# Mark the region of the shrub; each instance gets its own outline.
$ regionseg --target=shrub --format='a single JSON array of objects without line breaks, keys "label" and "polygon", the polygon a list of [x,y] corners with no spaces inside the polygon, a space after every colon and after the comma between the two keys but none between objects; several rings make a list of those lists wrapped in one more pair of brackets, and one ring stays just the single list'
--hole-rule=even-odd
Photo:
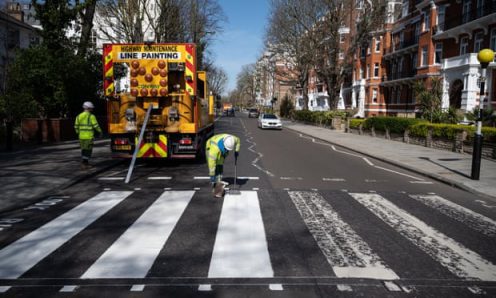
[{"label": "shrub", "polygon": [[365,119],[350,119],[350,122],[349,127],[353,129],[358,129],[360,125],[362,125],[364,123]]},{"label": "shrub", "polygon": [[426,121],[425,120],[410,118],[386,117],[375,117],[366,119],[363,127],[370,130],[373,126],[375,130],[381,131],[385,131],[387,127],[391,133],[402,133],[409,127],[420,122]]}]

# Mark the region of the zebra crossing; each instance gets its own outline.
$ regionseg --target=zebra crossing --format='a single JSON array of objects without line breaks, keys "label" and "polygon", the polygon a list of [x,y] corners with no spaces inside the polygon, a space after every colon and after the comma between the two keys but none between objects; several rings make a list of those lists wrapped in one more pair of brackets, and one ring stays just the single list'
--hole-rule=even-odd
[{"label": "zebra crossing", "polygon": [[[197,258],[181,266],[200,266],[193,276],[213,280],[220,278],[248,278],[279,279],[283,277],[306,277],[311,274],[340,279],[367,279],[385,281],[398,281],[412,277],[405,274],[408,259],[404,264],[391,263],[387,247],[377,251],[377,245],[368,243],[370,238],[349,221],[350,213],[342,207],[352,203],[356,216],[373,217],[399,236],[419,253],[448,272],[446,279],[468,281],[496,282],[495,254],[486,256],[473,247],[469,247],[399,206],[385,195],[374,193],[348,193],[340,192],[339,196],[315,190],[303,191],[279,191],[278,198],[285,206],[277,205],[279,201],[273,199],[273,194],[262,191],[242,191],[240,196],[227,194],[223,200],[214,200],[209,193],[192,190],[165,190],[157,198],[149,198],[150,204],[143,207],[140,214],[130,220],[129,226],[99,254],[93,256],[91,252],[73,251],[74,255],[85,253],[89,255],[75,279],[117,279],[121,278],[140,279],[152,277],[174,277],[170,275],[161,276],[159,268],[170,266],[173,259],[181,252],[183,259]],[[58,253],[63,246],[75,241],[75,236],[88,229],[118,206],[139,199],[135,190],[118,191],[113,190],[98,193],[80,204],[14,241],[0,246],[0,280],[3,287],[10,280],[22,280],[36,266],[46,257]],[[459,223],[480,236],[481,241],[496,242],[496,220],[436,195],[408,194],[409,202],[437,217],[444,216]],[[273,234],[275,230],[290,230],[295,223],[305,227],[305,233],[315,241],[314,248],[327,263],[328,271],[313,272],[309,269],[301,270],[301,276],[285,274],[283,269],[292,265],[273,261],[276,257],[273,253],[277,245],[298,245],[300,239],[291,233]],[[215,222],[215,235],[205,236],[212,237],[213,241],[203,239],[192,243],[204,242],[202,254],[197,254],[195,245],[182,247],[174,242],[183,237],[196,237],[195,230],[188,230],[187,235],[177,235],[180,225],[193,221],[191,227],[200,229],[206,219],[199,216],[192,218],[191,214],[201,214],[210,218],[210,222]],[[300,218],[290,218],[285,222],[272,220],[269,227],[267,223],[273,207],[285,209],[287,214],[298,214]],[[201,213],[195,213],[188,208],[201,208]],[[168,250],[174,245],[178,246],[172,254]],[[100,237],[105,237],[106,230],[102,229]],[[282,234],[286,243],[280,244]],[[371,231],[376,226],[367,226]],[[45,277],[38,273],[37,278]]]}]

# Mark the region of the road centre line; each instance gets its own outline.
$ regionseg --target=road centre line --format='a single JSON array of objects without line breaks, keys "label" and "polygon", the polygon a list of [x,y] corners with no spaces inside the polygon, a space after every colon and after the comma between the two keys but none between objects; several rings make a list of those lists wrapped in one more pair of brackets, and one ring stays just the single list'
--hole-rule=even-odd
[{"label": "road centre line", "polygon": [[[238,176],[237,179],[246,180],[259,180],[259,177],[240,176]],[[208,176],[196,176],[195,175],[194,180],[208,180],[211,178]]]},{"label": "road centre line", "polygon": [[171,234],[176,224],[189,203],[195,192],[193,191],[165,191],[105,252],[80,278],[145,278],[148,272],[163,246]]},{"label": "road centre line", "polygon": [[224,199],[208,273],[208,278],[261,278],[274,277],[274,273],[271,265],[266,236],[260,208],[259,200],[256,191],[241,191],[241,195],[236,195],[226,194]]},{"label": "road centre line", "polygon": [[245,125],[243,120],[239,118],[240,121],[245,131],[246,140],[247,142],[253,144],[247,148],[250,151],[257,155],[258,155],[251,163],[254,167],[271,177],[274,177],[275,175],[269,171],[263,168],[259,165],[257,164],[259,160],[263,157],[263,154],[254,150],[253,148],[254,146],[255,148],[256,144],[253,140],[253,136],[248,137],[250,134],[247,129]]},{"label": "road centre line", "polygon": [[462,223],[479,232],[491,237],[496,236],[496,221],[462,206],[461,206],[436,195],[408,195],[412,198],[457,221]]},{"label": "road centre line", "polygon": [[121,180],[125,180],[125,177],[100,177],[96,179],[100,180],[113,181]]},{"label": "road centre line", "polygon": [[387,267],[381,259],[358,234],[354,231],[350,225],[345,222],[333,208],[318,192],[298,191],[290,191],[288,194],[299,212],[302,218],[337,277],[342,278],[367,278],[385,280],[400,279],[393,270]]},{"label": "road centre line", "polygon": [[373,213],[379,218],[416,246],[429,255],[456,276],[463,278],[470,278],[479,279],[485,281],[496,281],[496,265],[485,259],[477,253],[469,249],[460,243],[431,227],[424,222],[377,194],[365,193],[349,193],[353,198]]},{"label": "road centre line", "polygon": [[151,180],[168,180],[172,179],[172,177],[164,176],[162,177],[149,177],[146,179]]},{"label": "road centre line", "polygon": [[347,181],[343,178],[322,178],[323,181],[338,182],[344,182]]},{"label": "road centre line", "polygon": [[19,277],[39,262],[92,223],[127,197],[133,193],[132,191],[108,191],[102,192],[51,221],[39,228],[0,250],[0,279],[14,279]]}]

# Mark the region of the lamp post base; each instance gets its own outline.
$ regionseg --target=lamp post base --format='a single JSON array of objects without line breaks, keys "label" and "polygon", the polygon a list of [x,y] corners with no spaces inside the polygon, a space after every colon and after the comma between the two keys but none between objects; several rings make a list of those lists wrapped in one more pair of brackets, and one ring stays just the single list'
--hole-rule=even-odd
[{"label": "lamp post base", "polygon": [[471,179],[474,180],[479,180],[482,150],[483,136],[482,134],[475,134],[474,137],[473,156],[472,160],[472,164]]}]

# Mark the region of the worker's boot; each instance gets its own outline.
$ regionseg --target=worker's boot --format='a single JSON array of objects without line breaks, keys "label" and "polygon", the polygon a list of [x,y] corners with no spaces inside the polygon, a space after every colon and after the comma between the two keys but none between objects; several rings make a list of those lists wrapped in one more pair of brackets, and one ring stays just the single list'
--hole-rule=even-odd
[{"label": "worker's boot", "polygon": [[224,195],[224,189],[225,185],[222,183],[217,183],[215,184],[214,193],[214,197],[217,198],[222,198]]}]

